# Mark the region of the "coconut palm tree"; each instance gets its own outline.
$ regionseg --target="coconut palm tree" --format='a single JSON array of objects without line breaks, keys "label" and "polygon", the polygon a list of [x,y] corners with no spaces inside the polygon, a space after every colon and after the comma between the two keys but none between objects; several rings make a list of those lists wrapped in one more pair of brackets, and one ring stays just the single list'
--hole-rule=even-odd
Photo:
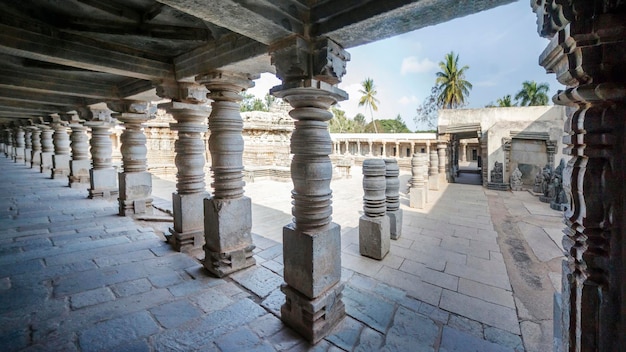
[{"label": "coconut palm tree", "polygon": [[499,107],[511,107],[516,106],[516,104],[512,102],[512,99],[511,95],[505,95],[504,97],[496,99],[498,100],[496,101]]},{"label": "coconut palm tree", "polygon": [[[373,115],[373,111],[377,111],[379,102],[377,98],[375,97],[377,93],[375,89],[374,83],[372,79],[368,77],[361,83],[363,87],[359,91],[362,95],[359,101],[358,106],[364,106],[367,108],[369,107],[372,123],[374,122]],[[375,123],[374,125],[375,133],[379,133]]]},{"label": "coconut palm tree", "polygon": [[444,108],[456,108],[465,105],[469,93],[472,88],[472,84],[465,79],[465,73],[470,67],[466,65],[462,67],[459,67],[459,56],[454,54],[454,52],[451,52],[445,55],[444,61],[438,63],[441,71],[436,73],[436,84],[439,94],[437,99],[440,105]]},{"label": "coconut palm tree", "polygon": [[546,83],[537,84],[535,81],[525,81],[522,85],[522,89],[516,94],[515,99],[520,101],[520,106],[533,106],[548,105],[548,97],[549,85]]}]

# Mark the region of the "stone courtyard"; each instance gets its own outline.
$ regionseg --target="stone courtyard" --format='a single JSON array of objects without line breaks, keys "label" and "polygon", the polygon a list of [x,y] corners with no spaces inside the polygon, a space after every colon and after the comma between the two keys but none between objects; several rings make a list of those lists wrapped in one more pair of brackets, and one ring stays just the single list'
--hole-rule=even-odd
[{"label": "stone courtyard", "polygon": [[0,303],[0,342],[4,350],[52,351],[139,351],[192,350],[215,351],[542,351],[552,350],[552,295],[560,289],[560,276],[562,215],[527,192],[497,192],[470,185],[450,184],[438,191],[430,191],[428,206],[420,210],[408,208],[407,184],[410,174],[401,172],[401,209],[405,212],[402,238],[392,241],[390,253],[380,262],[359,255],[357,223],[362,210],[361,170],[355,166],[350,179],[333,180],[333,221],[341,225],[341,248],[343,295],[347,317],[325,338],[313,347],[279,320],[280,308],[285,298],[279,287],[283,282],[282,227],[291,221],[290,183],[264,180],[246,185],[246,195],[251,198],[255,266],[222,279],[212,278],[195,257],[174,251],[164,240],[175,182],[154,178],[154,205],[163,212],[141,220],[118,216],[118,202],[86,198],[85,190],[67,187],[67,180],[52,179],[8,158],[0,158],[3,182],[0,186]]}]

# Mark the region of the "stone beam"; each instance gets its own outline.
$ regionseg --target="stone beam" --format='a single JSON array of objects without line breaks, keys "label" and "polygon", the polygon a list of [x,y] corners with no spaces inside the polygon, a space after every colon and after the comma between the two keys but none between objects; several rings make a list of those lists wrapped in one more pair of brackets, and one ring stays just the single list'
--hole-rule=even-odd
[{"label": "stone beam", "polygon": [[250,38],[260,43],[269,44],[296,33],[302,33],[304,26],[302,19],[307,8],[299,1],[283,0],[270,1],[266,0],[249,1],[243,0],[207,0],[203,1],[195,0],[158,0],[159,2],[194,16]]},{"label": "stone beam", "polygon": [[89,99],[81,97],[68,96],[64,95],[48,93],[44,93],[36,92],[38,93],[17,90],[0,86],[0,98],[7,100],[12,100],[36,104],[44,104],[64,106],[85,105],[90,105],[101,101],[97,99]]},{"label": "stone beam", "polygon": [[22,111],[28,111],[37,112],[40,114],[44,114],[69,111],[73,109],[73,106],[53,105],[49,104],[35,103],[16,101],[9,99],[5,99],[0,96],[0,110],[17,112]]},{"label": "stone beam", "polygon": [[53,34],[57,31],[52,28],[40,29],[41,32],[49,32],[45,34],[34,32],[2,23],[0,27],[0,53],[78,68],[110,73],[118,75],[148,80],[170,78],[173,74],[173,66],[168,63],[116,51],[103,49],[99,47],[62,39]]},{"label": "stone beam", "polygon": [[428,1],[395,0],[381,1],[368,1],[349,0],[333,2],[322,2],[311,9],[311,20],[313,24],[311,36],[326,36],[340,43],[346,48],[373,42],[428,26],[446,22],[455,18],[472,14],[498,6],[514,2],[514,0],[485,0],[463,1],[452,0]]},{"label": "stone beam", "polygon": [[92,33],[103,34],[113,36],[143,36],[158,39],[165,39],[181,41],[196,41],[202,42],[214,39],[211,32],[208,28],[196,28],[171,25],[162,25],[143,23],[133,23],[105,20],[99,20],[80,18],[71,18],[67,25],[62,26],[64,30],[71,31],[75,33]]}]

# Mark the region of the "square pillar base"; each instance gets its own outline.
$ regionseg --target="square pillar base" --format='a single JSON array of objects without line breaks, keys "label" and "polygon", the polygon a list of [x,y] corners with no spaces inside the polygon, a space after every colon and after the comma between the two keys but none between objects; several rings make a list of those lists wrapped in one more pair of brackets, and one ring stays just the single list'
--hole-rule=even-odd
[{"label": "square pillar base", "polygon": [[390,228],[390,237],[392,240],[396,240],[400,238],[402,233],[402,229],[403,213],[401,209],[394,211],[387,211],[386,213],[389,218]]},{"label": "square pillar base", "polygon": [[448,183],[448,175],[445,173],[440,173],[438,176],[438,183],[439,187],[441,187],[446,184]]},{"label": "square pillar base", "polygon": [[152,186],[151,174],[148,172],[142,171],[144,172],[124,172],[118,174],[119,186],[119,215],[124,216],[132,216],[138,214],[152,214],[152,203],[153,199],[151,198]]},{"label": "square pillar base", "polygon": [[409,196],[410,206],[412,208],[422,209],[425,207],[426,203],[426,192],[429,192],[423,187],[411,187],[410,190]]},{"label": "square pillar base", "polygon": [[93,169],[89,170],[89,179],[90,185],[88,198],[92,199],[97,198],[110,198],[118,196],[119,190],[117,184],[117,172],[112,168],[109,169]]},{"label": "square pillar base", "polygon": [[308,340],[311,344],[315,344],[328,335],[338,323],[342,321],[345,316],[345,306],[342,300],[343,283],[337,283],[315,299],[310,299],[288,285],[282,285],[281,290],[285,295],[285,303],[281,307],[281,320]]},{"label": "square pillar base", "polygon": [[31,154],[31,168],[39,168],[41,164],[41,151],[32,151]]},{"label": "square pillar base", "polygon": [[177,251],[186,252],[195,248],[200,248],[204,243],[204,199],[209,198],[209,194],[206,192],[191,194],[184,194],[172,193],[174,219],[173,223],[173,227],[169,229],[171,236],[168,236],[168,241]]},{"label": "square pillar base", "polygon": [[14,148],[14,159],[15,163],[23,163],[25,155],[24,154],[24,148]]},{"label": "square pillar base", "polygon": [[63,178],[69,176],[70,171],[69,167],[70,163],[70,155],[56,155],[56,154],[52,156],[53,168],[52,166],[51,178],[55,179],[58,178]]},{"label": "square pillar base", "polygon": [[223,277],[242,269],[255,265],[256,261],[253,257],[254,246],[251,235],[252,222],[251,209],[251,200],[247,196],[236,199],[220,199],[210,198],[204,200],[204,231],[205,243],[203,247],[205,252],[205,259],[203,264],[206,269],[217,277]]},{"label": "square pillar base", "polygon": [[41,155],[40,166],[40,173],[49,173],[53,166],[52,158],[54,153],[50,152],[41,152],[40,157]]},{"label": "square pillar base", "polygon": [[69,183],[70,188],[78,188],[83,187],[87,184],[89,184],[90,177],[89,176],[90,160],[70,160],[70,173],[68,177]]},{"label": "square pillar base", "polygon": [[440,178],[438,174],[436,175],[430,175],[428,180],[429,190],[433,190],[438,191],[439,189],[439,184]]},{"label": "square pillar base", "polygon": [[387,216],[382,216],[374,218],[364,215],[359,218],[359,247],[361,255],[373,258],[374,259],[381,260],[388,254],[390,247],[390,218]]},{"label": "square pillar base", "polygon": [[30,148],[25,148],[24,151],[24,161],[26,164],[30,164],[32,156],[32,149]]}]

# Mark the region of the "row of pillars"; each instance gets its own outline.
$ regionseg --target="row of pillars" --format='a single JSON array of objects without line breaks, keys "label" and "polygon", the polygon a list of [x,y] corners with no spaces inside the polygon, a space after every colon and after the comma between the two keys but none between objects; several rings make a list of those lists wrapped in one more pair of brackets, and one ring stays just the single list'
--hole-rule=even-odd
[{"label": "row of pillars", "polygon": [[[283,228],[284,284],[281,288],[285,295],[285,301],[281,308],[281,319],[313,343],[323,338],[346,315],[342,301],[340,226],[332,221],[332,192],[330,188],[333,167],[329,156],[332,152],[332,142],[327,125],[333,114],[327,110],[339,101],[347,99],[347,93],[335,87],[345,73],[345,64],[350,55],[329,39],[293,38],[291,42],[273,52],[272,61],[283,84],[272,88],[271,93],[292,105],[291,116],[296,121],[291,140],[293,192],[293,222]],[[195,83],[163,83],[157,87],[157,94],[172,101],[160,106],[168,111],[177,122],[170,127],[179,133],[175,144],[177,175],[176,192],[173,196],[174,220],[170,242],[179,250],[202,245],[205,251],[204,267],[219,278],[255,264],[251,232],[251,200],[244,196],[243,165],[243,122],[239,113],[241,92],[253,85],[254,75],[231,72],[216,71],[195,77]],[[146,139],[141,126],[151,118],[151,107],[147,102],[117,101],[106,105],[114,112],[109,118],[92,113],[89,121],[72,130],[71,161],[86,161],[85,137],[77,137],[91,128],[91,158],[89,198],[118,195],[119,215],[126,216],[150,212],[152,207],[151,176],[146,170]],[[51,127],[42,123],[31,127],[31,147],[42,144],[40,160],[46,166],[48,154],[53,158],[51,170],[56,169],[54,160],[71,159],[67,141],[67,126],[60,122],[52,125],[59,141],[57,145],[49,146]],[[19,163],[26,148],[20,126],[6,131],[0,147]],[[115,120],[121,121],[125,129],[121,136],[122,172],[117,175],[111,164],[112,147],[109,134]],[[212,101],[208,121],[213,195],[206,193],[202,133],[208,129],[204,123],[210,110],[206,105],[208,97]]]},{"label": "row of pillars", "polygon": [[[350,148],[349,150],[350,143],[356,143],[357,148],[356,155],[362,155],[361,145],[362,141],[354,141],[346,140],[344,141],[337,141],[333,142],[333,153],[339,155],[345,155],[350,154]],[[386,157],[387,151],[387,142],[383,141],[378,142],[376,141],[369,140],[366,142],[368,145],[368,152],[366,156],[370,157],[374,156],[374,148],[373,150],[374,143],[379,143],[382,147],[381,157]],[[397,141],[394,142],[395,146],[394,157],[397,158],[401,158],[403,153],[400,153],[400,147],[401,143]],[[410,144],[410,153],[412,156],[415,152],[416,146],[416,142],[411,142],[409,143],[405,142],[401,144]],[[424,144],[426,153],[429,153],[430,151],[431,142],[427,140]],[[345,152],[341,154],[341,146],[342,142],[345,146]]]}]

